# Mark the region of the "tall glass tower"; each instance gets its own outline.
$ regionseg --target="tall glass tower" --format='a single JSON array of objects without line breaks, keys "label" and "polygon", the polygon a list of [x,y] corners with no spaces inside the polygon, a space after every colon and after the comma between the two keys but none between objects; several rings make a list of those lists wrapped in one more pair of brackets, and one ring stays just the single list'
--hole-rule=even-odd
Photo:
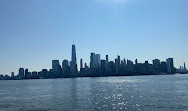
[{"label": "tall glass tower", "polygon": [[77,63],[76,58],[76,48],[74,44],[72,46],[72,56],[71,61]]},{"label": "tall glass tower", "polygon": [[77,69],[76,53],[76,48],[74,44],[72,46],[72,56],[71,54],[72,57],[71,58],[70,65],[71,77],[75,77],[78,75],[76,75],[78,70]]}]

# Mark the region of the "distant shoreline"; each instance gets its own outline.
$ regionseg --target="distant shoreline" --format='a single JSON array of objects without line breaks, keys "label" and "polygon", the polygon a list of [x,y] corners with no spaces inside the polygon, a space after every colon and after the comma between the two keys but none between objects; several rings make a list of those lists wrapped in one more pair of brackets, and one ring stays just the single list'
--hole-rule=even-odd
[{"label": "distant shoreline", "polygon": [[[86,78],[91,77],[89,78],[103,77],[116,77],[129,76],[146,76],[159,75],[183,75],[188,74],[188,73],[177,73],[173,74],[141,74],[127,75],[116,75],[102,76],[83,76],[85,77],[81,76],[73,77],[69,77],[55,78],[40,78],[26,79],[7,79],[9,80],[31,80],[44,79],[58,79],[71,78]],[[2,79],[5,80],[6,80],[6,79]]]}]

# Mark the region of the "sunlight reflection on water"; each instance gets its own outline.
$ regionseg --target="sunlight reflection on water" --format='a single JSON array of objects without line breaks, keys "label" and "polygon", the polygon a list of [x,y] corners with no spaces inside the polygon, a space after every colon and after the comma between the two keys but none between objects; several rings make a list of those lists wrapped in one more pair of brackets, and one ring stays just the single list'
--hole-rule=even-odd
[{"label": "sunlight reflection on water", "polygon": [[98,111],[102,110],[105,111],[118,110],[122,111],[126,110],[130,110],[141,111],[139,110],[148,111],[178,111],[186,111],[188,108],[187,102],[188,104],[188,77],[184,75],[171,75],[167,76],[145,76],[123,77],[108,77],[88,78],[84,78],[58,79],[36,80],[8,81],[0,81],[0,111],[25,111],[29,110],[42,111],[63,111]]},{"label": "sunlight reflection on water", "polygon": [[146,82],[148,80],[136,79],[105,79],[100,82],[109,83],[133,83],[142,82]]}]

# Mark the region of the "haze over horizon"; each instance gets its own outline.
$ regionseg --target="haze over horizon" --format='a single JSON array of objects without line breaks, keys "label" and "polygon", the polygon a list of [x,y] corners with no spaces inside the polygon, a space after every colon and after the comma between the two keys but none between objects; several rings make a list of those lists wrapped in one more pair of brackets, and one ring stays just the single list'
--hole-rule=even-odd
[{"label": "haze over horizon", "polygon": [[90,52],[101,54],[101,59],[104,59],[106,54],[108,54],[110,60],[114,60],[119,54],[123,60],[123,58],[133,60],[138,59],[138,62],[143,62],[148,59],[151,64],[153,59],[157,58],[163,61],[170,57],[174,58],[174,62],[176,69],[185,62],[188,64],[188,52],[186,48],[188,47],[188,1],[186,0],[142,0],[138,1],[134,0],[78,0],[80,1],[72,0],[34,0],[30,1],[20,0],[1,0],[0,5],[0,74],[6,74],[10,75],[13,70],[17,76],[19,67],[27,68],[31,71],[39,71],[42,69],[50,69],[52,60],[57,59],[61,62],[65,59],[71,60],[71,46],[74,40],[76,46],[77,60],[78,66],[80,58],[89,65]]}]

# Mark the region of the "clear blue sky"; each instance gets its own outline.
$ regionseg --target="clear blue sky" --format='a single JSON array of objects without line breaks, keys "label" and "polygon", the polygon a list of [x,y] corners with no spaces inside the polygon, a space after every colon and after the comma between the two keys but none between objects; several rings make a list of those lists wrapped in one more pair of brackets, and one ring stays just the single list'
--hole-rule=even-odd
[{"label": "clear blue sky", "polygon": [[51,69],[51,60],[56,59],[60,60],[61,63],[64,58],[70,60],[71,56],[71,46],[74,38],[77,50],[77,60],[83,57],[83,61],[89,63],[89,57],[91,52],[93,52],[101,54],[101,58],[104,58],[107,53],[111,61],[118,55],[119,55],[123,58],[129,59],[133,61],[137,58],[139,62],[143,62],[148,59],[151,64],[153,59],[157,58],[161,60],[165,60],[169,57],[174,57],[175,66],[183,65],[183,62],[188,62],[188,0],[0,0],[0,74],[10,74],[13,70],[17,75],[19,67],[29,68],[29,71],[39,71],[44,68]]}]

